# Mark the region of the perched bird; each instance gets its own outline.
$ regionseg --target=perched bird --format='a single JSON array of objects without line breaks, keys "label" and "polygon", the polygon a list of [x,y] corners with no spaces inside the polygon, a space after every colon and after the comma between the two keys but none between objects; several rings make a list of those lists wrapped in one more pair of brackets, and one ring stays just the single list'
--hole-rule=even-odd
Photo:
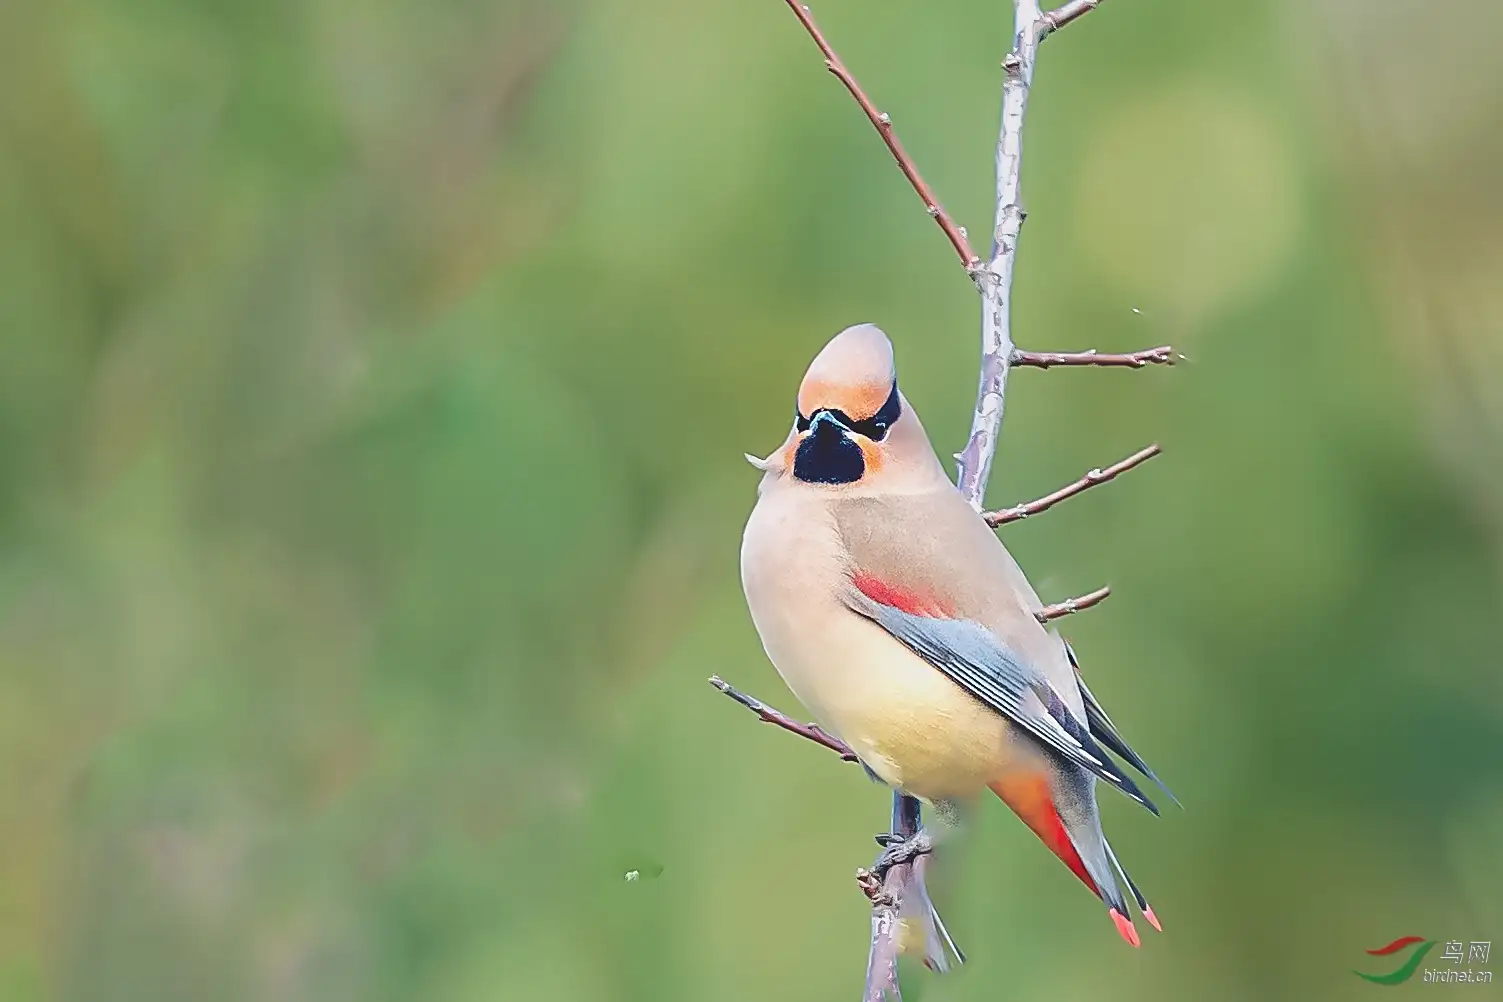
[{"label": "perched bird", "polygon": [[[1104,902],[1120,935],[1134,947],[1140,944],[1117,875],[1155,929],[1159,921],[1118,862],[1101,829],[1094,788],[1098,779],[1158,813],[1131,778],[1102,748],[1110,748],[1150,779],[1159,780],[1125,743],[1080,678],[1073,653],[1059,635],[1035,618],[1043,604],[1003,544],[947,477],[919,419],[897,387],[892,345],[875,325],[859,325],[840,332],[812,361],[798,390],[794,425],[783,444],[766,459],[747,458],[764,473],[742,543],[741,574],[750,612],[765,649],[784,681],[824,729],[842,738],[873,777],[950,815],[989,788]],[[879,869],[929,850],[933,842],[926,827],[907,844],[891,845],[878,861]]]}]

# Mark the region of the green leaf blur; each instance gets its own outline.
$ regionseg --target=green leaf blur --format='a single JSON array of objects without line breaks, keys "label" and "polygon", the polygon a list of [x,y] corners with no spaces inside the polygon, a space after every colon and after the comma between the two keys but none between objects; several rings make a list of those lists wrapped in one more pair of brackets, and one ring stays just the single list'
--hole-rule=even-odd
[{"label": "green leaf blur", "polygon": [[[765,453],[785,435],[799,373],[825,339],[851,322],[876,321],[894,337],[905,389],[944,453],[961,447],[976,381],[977,301],[942,237],[780,0],[261,0],[14,0],[0,5],[0,1002],[605,1002],[857,999],[868,923],[852,872],[874,856],[888,794],[827,752],[763,725],[704,683],[712,672],[788,711],[799,710],[762,654],[739,593],[736,552],[757,477],[741,455]],[[1503,584],[1503,74],[1503,5],[1469,0],[1422,19],[1397,0],[1114,1],[1045,43],[1027,130],[1016,328],[1025,348],[1127,350],[1172,341],[1189,359],[1172,370],[1017,372],[991,501],[1020,502],[1159,440],[1165,457],[1003,535],[1048,601],[1112,583],[1111,600],[1064,623],[1096,695],[1187,806],[1156,821],[1122,801],[1105,807],[1111,838],[1167,928],[1129,951],[1088,893],[996,802],[936,868],[935,895],[972,963],[947,979],[909,971],[910,1001],[1362,999],[1379,990],[1351,975],[1367,948],[1398,936],[1503,938]],[[821,0],[815,12],[958,220],[985,235],[1007,3]]]}]

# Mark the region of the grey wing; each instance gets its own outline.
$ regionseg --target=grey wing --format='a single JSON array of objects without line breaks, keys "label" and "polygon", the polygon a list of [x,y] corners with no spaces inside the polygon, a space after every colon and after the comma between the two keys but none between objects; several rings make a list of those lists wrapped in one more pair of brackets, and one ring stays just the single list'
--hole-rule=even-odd
[{"label": "grey wing", "polygon": [[1075,718],[1042,674],[1007,649],[993,633],[976,622],[915,615],[874,600],[854,588],[849,591],[845,601],[852,610],[875,623],[976,698],[1004,716],[1062,758],[1094,774],[1158,815],[1158,809],[1092,738],[1086,726]]}]

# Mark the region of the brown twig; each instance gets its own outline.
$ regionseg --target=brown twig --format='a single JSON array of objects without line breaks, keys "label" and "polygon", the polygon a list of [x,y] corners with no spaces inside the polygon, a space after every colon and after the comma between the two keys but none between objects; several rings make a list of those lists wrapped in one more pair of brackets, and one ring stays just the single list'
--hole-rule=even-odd
[{"label": "brown twig", "polygon": [[1046,369],[1057,366],[1084,366],[1141,368],[1150,364],[1174,365],[1175,357],[1172,346],[1164,345],[1125,354],[1100,353],[1094,349],[1074,353],[1013,351],[1011,365]]},{"label": "brown twig", "polygon": [[1046,623],[1088,609],[1100,603],[1111,594],[1110,586],[1103,586],[1095,591],[1060,602],[1045,606],[1035,614],[1040,623]]},{"label": "brown twig", "polygon": [[1093,469],[1078,480],[1047,495],[1027,503],[1004,509],[983,513],[983,517],[991,527],[997,527],[1038,514],[1090,488],[1104,483],[1160,454],[1162,450],[1157,444],[1153,444],[1126,458],[1106,468]]},{"label": "brown twig", "polygon": [[1071,0],[1056,9],[1043,13],[1041,17],[1042,24],[1039,36],[1040,40],[1046,36],[1096,9],[1104,0]]},{"label": "brown twig", "polygon": [[756,698],[740,691],[716,675],[707,680],[712,686],[758,715],[760,719],[803,737],[837,753],[845,761],[858,761],[857,757],[850,747],[814,724],[803,724],[764,703]]},{"label": "brown twig", "polygon": [[928,213],[942,229],[969,275],[981,260],[970,245],[964,228],[957,225],[944,209],[895,134],[889,114],[880,112],[818,28],[809,7],[795,0],[785,0],[823,55],[826,68],[843,84],[876,129],[903,173],[923,202]]}]

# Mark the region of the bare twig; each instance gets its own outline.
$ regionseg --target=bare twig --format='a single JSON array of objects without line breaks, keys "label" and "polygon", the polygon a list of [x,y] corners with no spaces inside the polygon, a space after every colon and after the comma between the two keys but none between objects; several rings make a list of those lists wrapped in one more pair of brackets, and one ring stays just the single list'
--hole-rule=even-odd
[{"label": "bare twig", "polygon": [[1045,606],[1036,613],[1036,617],[1042,624],[1093,607],[1108,597],[1111,593],[1110,586],[1103,586],[1095,591],[1060,602]]},{"label": "bare twig", "polygon": [[858,761],[857,757],[850,747],[814,724],[803,724],[764,703],[756,698],[740,691],[716,675],[710,677],[709,684],[758,715],[762,721],[774,724],[790,732],[801,736],[835,752],[845,761]]},{"label": "bare twig", "polygon": [[1172,346],[1164,345],[1127,354],[1116,354],[1100,353],[1094,349],[1073,353],[1013,351],[1011,361],[1012,366],[1025,366],[1046,369],[1056,366],[1084,366],[1141,368],[1150,364],[1174,365],[1175,357]]},{"label": "bare twig", "polygon": [[1099,468],[1091,470],[1078,480],[1036,500],[1009,508],[983,513],[984,519],[994,528],[1038,514],[1092,487],[1109,482],[1117,476],[1138,466],[1163,452],[1159,445],[1153,444],[1104,469]]},{"label": "bare twig", "polygon": [[892,126],[890,116],[879,111],[820,31],[808,6],[795,0],[784,0],[823,54],[826,67],[845,87],[877,130],[901,170],[923,202],[928,213],[941,228],[969,273],[980,264],[980,259],[970,245],[964,228],[957,225],[945,210],[904,149]]},{"label": "bare twig", "polygon": [[1039,36],[1040,40],[1051,33],[1096,9],[1104,0],[1072,0],[1042,15],[1042,25]]}]

